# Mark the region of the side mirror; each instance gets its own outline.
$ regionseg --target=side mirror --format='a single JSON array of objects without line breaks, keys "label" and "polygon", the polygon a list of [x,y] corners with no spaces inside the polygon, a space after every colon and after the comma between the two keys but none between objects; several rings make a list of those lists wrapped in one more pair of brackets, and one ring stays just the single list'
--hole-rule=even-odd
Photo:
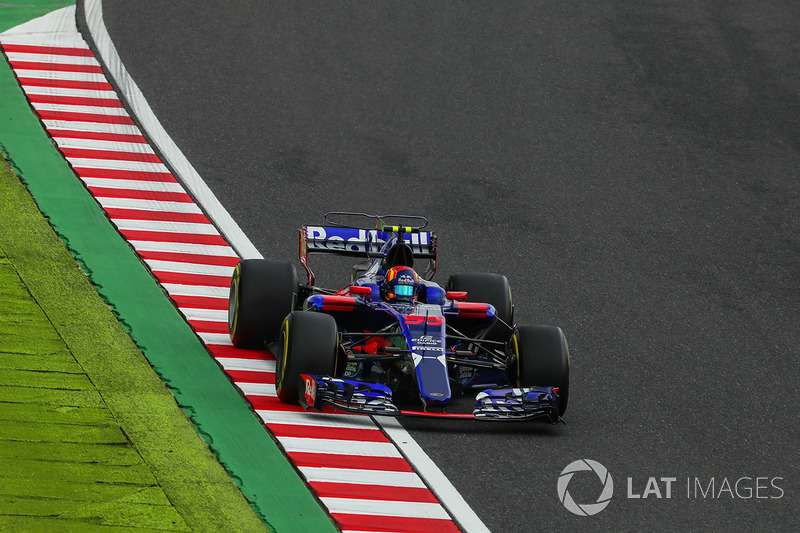
[{"label": "side mirror", "polygon": [[359,286],[351,285],[349,288],[349,293],[352,295],[362,295],[366,296],[372,294],[372,288],[365,286]]},{"label": "side mirror", "polygon": [[465,291],[447,291],[446,295],[448,299],[455,300],[466,300],[468,293]]}]

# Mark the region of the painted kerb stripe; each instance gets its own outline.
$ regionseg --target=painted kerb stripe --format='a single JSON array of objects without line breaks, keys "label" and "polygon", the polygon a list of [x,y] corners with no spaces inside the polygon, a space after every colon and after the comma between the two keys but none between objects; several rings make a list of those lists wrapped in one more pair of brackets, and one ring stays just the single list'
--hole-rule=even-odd
[{"label": "painted kerb stripe", "polygon": [[[181,306],[189,286],[197,287],[192,297],[223,300],[217,291],[203,289],[227,285],[227,276],[210,276],[205,264],[227,260],[236,255],[209,220],[199,216],[191,222],[173,221],[175,204],[192,202],[174,177],[166,178],[168,171],[154,154],[144,162],[132,151],[130,160],[121,156],[109,160],[105,151],[76,153],[63,147],[64,139],[83,139],[79,130],[71,130],[68,137],[60,137],[61,129],[48,129],[64,155],[98,199],[119,198],[155,201],[148,213],[164,213],[164,224],[160,227],[158,217],[136,218],[135,209],[126,211],[123,218],[114,218],[121,213],[109,207],[108,215],[136,249],[148,254],[154,243],[160,243],[162,259],[151,263],[153,272],[201,337],[225,369],[225,360],[242,359],[269,363],[272,355],[265,353],[241,353],[230,346],[225,318],[218,313],[219,305],[206,308],[195,298],[188,307]],[[346,531],[351,525],[367,526],[369,517],[382,516],[381,528],[390,531],[423,530],[456,530],[455,524],[416,474],[416,491],[405,492],[401,498],[388,498],[409,483],[396,481],[388,471],[374,469],[338,469],[320,478],[317,467],[299,467],[333,516]],[[337,458],[340,464],[347,464],[353,450],[362,450],[366,457],[387,457],[398,459],[400,455],[372,420],[365,417],[334,415],[312,415],[276,402],[269,368],[245,370],[250,374],[230,375],[251,403],[270,407],[258,413],[292,457],[293,453],[348,457]],[[48,53],[59,58],[53,70],[41,70],[50,63],[38,63],[39,70],[26,72],[20,79],[24,89],[39,87],[46,81],[50,87],[59,88],[60,79],[69,88],[80,101],[44,102],[32,100],[32,106],[44,120],[57,115],[63,120],[92,124],[86,130],[96,133],[113,133],[114,125],[122,123],[132,127],[130,135],[141,136],[126,113],[113,115],[126,120],[109,122],[105,113],[92,111],[108,107],[105,94],[102,102],[94,107],[95,89],[72,87],[75,75],[68,67],[70,57],[85,57],[86,45],[77,39],[68,46],[48,46]],[[139,182],[137,186],[126,185],[125,178],[85,176],[85,169],[135,173],[158,172],[163,181]],[[319,419],[346,418],[345,425],[360,417],[362,428],[341,427],[334,423],[318,423]],[[26,65],[41,57],[25,61],[24,43],[11,42],[19,64]],[[290,425],[270,418],[272,412],[294,412],[297,416]],[[150,226],[151,231],[124,229],[132,221]],[[170,261],[169,254],[180,254],[181,261]],[[308,455],[297,455],[302,462],[308,462]],[[187,262],[188,256],[200,258],[197,262]],[[383,448],[371,444],[389,444]],[[325,457],[334,463],[337,457]]]},{"label": "painted kerb stripe", "polygon": [[[121,61],[111,40],[103,21],[101,0],[78,0],[85,7],[84,14],[87,31],[100,55],[101,60],[121,91],[129,107],[134,111],[138,121],[148,133],[183,183],[187,185],[209,214],[221,232],[245,258],[262,256],[210,191],[199,175],[163,128],[136,84],[131,78]],[[460,526],[466,531],[477,533],[489,531],[438,467],[396,420],[378,417],[376,421],[390,436],[437,494],[441,501],[457,519]]]},{"label": "painted kerb stripe", "polygon": [[[335,531],[335,525],[305,484],[242,396],[230,381],[180,314],[127,243],[120,236],[98,204],[74,173],[43,128],[4,57],[0,64],[0,89],[3,111],[0,130],[4,148],[39,207],[89,277],[129,334],[170,388],[175,400],[194,424],[196,430],[217,454],[220,462],[234,474],[234,480],[268,528],[275,532],[314,531]],[[51,13],[71,25],[71,30],[54,31],[50,14],[2,33],[0,41],[44,42],[63,49],[76,46],[75,7]],[[210,510],[213,503],[202,496],[204,491],[215,492],[212,486],[198,487],[193,508]],[[119,369],[125,376],[129,370]]]}]

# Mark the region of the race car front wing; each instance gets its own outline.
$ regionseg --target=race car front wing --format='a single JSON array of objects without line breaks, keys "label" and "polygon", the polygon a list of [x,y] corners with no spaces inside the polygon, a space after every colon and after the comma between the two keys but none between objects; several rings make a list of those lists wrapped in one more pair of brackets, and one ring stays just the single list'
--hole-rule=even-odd
[{"label": "race car front wing", "polygon": [[365,414],[373,414],[400,415],[400,410],[392,403],[392,392],[388,387],[375,383],[367,383],[351,380],[301,374],[301,379],[305,387],[305,393],[300,399],[301,405],[306,409],[312,408],[319,411],[326,405],[330,405],[340,410],[350,412]]},{"label": "race car front wing", "polygon": [[477,395],[475,408],[471,414],[401,410],[393,402],[391,390],[385,385],[338,378],[302,374],[301,379],[305,391],[299,402],[304,408],[320,411],[327,405],[346,412],[369,415],[424,417],[454,419],[473,419],[485,421],[526,421],[538,419],[548,421],[554,424],[561,420],[558,414],[558,387],[533,387],[485,389]]}]

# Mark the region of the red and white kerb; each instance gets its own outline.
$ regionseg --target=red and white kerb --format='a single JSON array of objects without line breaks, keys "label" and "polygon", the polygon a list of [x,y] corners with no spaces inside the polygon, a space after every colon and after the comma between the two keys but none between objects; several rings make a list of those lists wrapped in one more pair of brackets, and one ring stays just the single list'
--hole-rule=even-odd
[{"label": "red and white kerb", "polygon": [[266,352],[234,349],[227,333],[228,290],[231,273],[240,258],[152,149],[120,101],[99,64],[76,29],[54,33],[0,34],[0,44],[30,103],[70,165],[177,306],[186,319],[280,443],[339,526],[346,532],[459,531],[452,518],[388,437],[366,416],[305,413],[301,408],[280,403],[274,392],[274,357]]}]

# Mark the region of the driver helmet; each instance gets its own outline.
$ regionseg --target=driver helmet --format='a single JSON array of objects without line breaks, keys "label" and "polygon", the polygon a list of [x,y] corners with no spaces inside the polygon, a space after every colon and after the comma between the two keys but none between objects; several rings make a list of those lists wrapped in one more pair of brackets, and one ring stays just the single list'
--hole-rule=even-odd
[{"label": "driver helmet", "polygon": [[387,272],[386,279],[386,298],[391,301],[401,301],[412,302],[416,300],[418,289],[420,285],[418,275],[412,268],[405,266],[397,266],[392,268]]}]

